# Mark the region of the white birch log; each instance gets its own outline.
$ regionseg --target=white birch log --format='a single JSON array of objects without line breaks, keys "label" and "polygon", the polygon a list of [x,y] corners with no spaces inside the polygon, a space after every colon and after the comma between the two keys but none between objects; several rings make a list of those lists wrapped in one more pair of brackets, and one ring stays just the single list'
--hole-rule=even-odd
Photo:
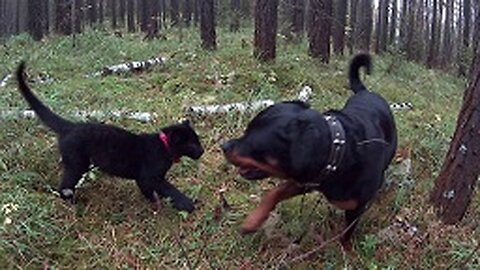
[{"label": "white birch log", "polygon": [[[222,114],[230,112],[236,112],[245,113],[257,111],[265,108],[274,104],[276,102],[270,99],[265,99],[267,100],[263,100],[248,102],[242,102],[226,104],[221,105],[219,104],[212,105],[194,106],[186,107],[185,110],[186,114],[190,115],[199,116],[209,115],[216,114]],[[307,103],[310,98],[313,92],[310,86],[304,86],[300,91],[296,98],[297,99]]]},{"label": "white birch log", "polygon": [[151,66],[163,64],[167,61],[166,57],[156,57],[158,58],[154,58],[143,61],[134,61],[120,64],[111,66],[104,67],[102,71],[93,74],[93,77],[100,76],[105,76],[113,74],[118,74],[127,73],[133,71],[142,71],[147,69],[151,67]]},{"label": "white birch log", "polygon": [[5,76],[0,82],[0,88],[2,88],[6,86],[8,82],[8,81],[13,75],[11,74],[9,74]]}]

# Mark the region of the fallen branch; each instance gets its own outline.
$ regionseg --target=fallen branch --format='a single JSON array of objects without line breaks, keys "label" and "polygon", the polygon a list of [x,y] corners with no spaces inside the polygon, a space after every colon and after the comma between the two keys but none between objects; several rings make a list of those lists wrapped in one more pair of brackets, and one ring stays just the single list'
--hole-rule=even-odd
[{"label": "fallen branch", "polygon": [[300,255],[293,258],[287,262],[285,262],[283,258],[280,263],[286,266],[293,263],[304,260],[315,254],[320,251],[324,248],[329,244],[338,240],[357,222],[359,218],[357,218],[348,225],[343,231],[331,238],[324,242],[320,245],[310,251]]},{"label": "fallen branch", "polygon": [[158,58],[154,58],[143,61],[134,61],[111,66],[104,67],[102,71],[93,74],[93,77],[100,76],[105,76],[113,74],[119,74],[126,73],[134,71],[142,71],[146,70],[152,66],[156,65],[163,64],[167,61],[166,57],[156,57]]},{"label": "fallen branch", "polygon": [[[242,113],[258,111],[274,104],[275,102],[270,99],[265,99],[267,100],[262,100],[250,102],[243,102],[218,105],[191,106],[185,108],[186,115],[192,115],[199,116],[217,114],[222,114],[230,112],[240,112]],[[306,102],[310,99],[313,91],[310,86],[304,86],[298,94],[296,99]]]},{"label": "fallen branch", "polygon": [[[100,120],[105,119],[112,119],[117,118],[124,119],[137,120],[143,122],[151,122],[157,117],[156,113],[141,112],[109,111],[108,112],[95,110],[91,111],[83,111],[79,110],[77,111],[73,111],[68,114],[73,117],[82,120],[96,119]],[[0,111],[0,120],[17,119],[32,119],[36,117],[34,110],[7,110],[5,111]]]},{"label": "fallen branch", "polygon": [[412,103],[408,102],[403,102],[399,103],[390,103],[390,107],[392,111],[406,111],[414,109]]}]

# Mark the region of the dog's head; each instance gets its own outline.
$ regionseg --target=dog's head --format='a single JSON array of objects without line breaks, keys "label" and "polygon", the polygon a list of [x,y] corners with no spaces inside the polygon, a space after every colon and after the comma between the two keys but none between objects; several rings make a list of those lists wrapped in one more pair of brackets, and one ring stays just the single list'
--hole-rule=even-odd
[{"label": "dog's head", "polygon": [[183,156],[186,156],[196,160],[200,158],[204,152],[204,150],[201,144],[198,136],[188,120],[185,120],[178,124],[170,126],[162,130],[168,135],[169,141],[170,150],[175,158],[179,158]]},{"label": "dog's head", "polygon": [[227,160],[238,168],[238,173],[243,177],[249,180],[263,179],[272,176],[287,179],[294,179],[300,181],[306,181],[315,176],[323,167],[326,163],[328,158],[328,152],[331,137],[328,125],[320,113],[312,109],[306,104],[302,102],[295,101],[275,104],[262,111],[249,123],[244,135],[239,138],[226,141],[221,147]]}]

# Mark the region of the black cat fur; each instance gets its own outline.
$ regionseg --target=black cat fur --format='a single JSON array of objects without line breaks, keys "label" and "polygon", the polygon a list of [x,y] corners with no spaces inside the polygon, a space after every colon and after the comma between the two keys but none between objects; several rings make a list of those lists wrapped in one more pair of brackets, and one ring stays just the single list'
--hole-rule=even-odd
[{"label": "black cat fur", "polygon": [[57,134],[59,149],[62,157],[63,167],[63,175],[58,188],[61,197],[66,200],[74,202],[75,187],[83,174],[87,172],[92,165],[111,175],[135,180],[142,194],[151,202],[155,202],[158,197],[170,197],[173,205],[176,209],[192,212],[194,208],[193,201],[165,179],[165,175],[175,161],[184,155],[193,159],[199,159],[204,151],[196,133],[188,121],[162,128],[160,132],[136,134],[115,126],[101,123],[74,123],[59,116],[42,103],[32,92],[25,79],[25,63],[21,62],[16,72],[16,77],[20,92],[42,122]]}]

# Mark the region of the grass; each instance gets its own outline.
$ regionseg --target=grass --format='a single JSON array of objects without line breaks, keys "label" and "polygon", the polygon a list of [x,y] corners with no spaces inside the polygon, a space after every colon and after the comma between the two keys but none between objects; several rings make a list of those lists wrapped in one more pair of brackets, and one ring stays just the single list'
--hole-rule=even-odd
[{"label": "grass", "polygon": [[[289,251],[293,256],[307,252],[317,245],[315,238],[330,239],[343,227],[343,215],[317,194],[285,201],[277,211],[278,220],[270,222],[270,229],[243,238],[238,232],[239,224],[256,203],[263,192],[274,184],[275,180],[252,184],[236,176],[233,169],[225,163],[218,146],[222,140],[240,135],[253,114],[230,114],[193,120],[207,152],[198,163],[185,159],[170,170],[169,179],[197,201],[198,210],[190,215],[174,211],[166,201],[161,211],[155,212],[142,197],[133,181],[122,181],[97,172],[90,173],[77,192],[79,202],[74,208],[67,205],[53,193],[61,172],[54,134],[35,120],[0,120],[0,266],[5,269],[71,268],[226,269],[253,269],[276,268]],[[121,39],[108,32],[88,31],[77,37],[77,46],[73,49],[71,38],[53,36],[37,44],[24,35],[12,38],[0,50],[0,76],[4,76],[13,70],[21,59],[26,59],[31,75],[47,74],[55,79],[52,83],[32,84],[35,90],[47,104],[64,116],[73,110],[120,110],[154,112],[159,115],[153,122],[145,123],[122,119],[101,119],[138,132],[154,131],[183,117],[183,106],[233,102],[266,98],[281,100],[294,98],[301,85],[309,85],[315,90],[311,104],[320,110],[341,107],[350,93],[347,88],[346,69],[350,56],[333,58],[331,64],[325,65],[307,56],[305,44],[287,44],[279,39],[277,60],[271,64],[260,64],[251,57],[251,28],[232,34],[219,29],[218,51],[208,53],[200,49],[197,30],[169,31],[166,41],[142,42],[140,35],[125,35]],[[309,260],[286,266],[293,269],[439,269],[460,266],[473,250],[480,237],[478,226],[480,199],[475,197],[465,218],[458,226],[446,226],[438,222],[428,202],[428,196],[440,167],[454,128],[466,81],[454,75],[430,70],[393,55],[375,56],[373,75],[365,77],[365,84],[384,95],[391,102],[413,102],[414,110],[395,113],[401,149],[410,149],[413,171],[407,186],[401,163],[393,164],[388,173],[391,184],[382,192],[374,205],[363,218],[355,236],[354,254],[344,254],[335,242]],[[170,57],[165,66],[157,67],[148,72],[115,76],[86,78],[105,66],[133,60],[147,59],[159,55]],[[12,82],[1,90],[0,109],[27,108]],[[419,230],[410,237],[402,230],[392,226],[399,217]],[[480,268],[480,260],[474,256],[464,268],[471,269]],[[217,78],[231,73],[233,80],[226,84],[217,83]],[[231,208],[223,210],[219,195],[222,191]],[[291,242],[299,237],[304,231],[308,232],[297,247],[292,248]],[[382,238],[382,232],[391,232],[389,239]],[[305,206],[318,204],[314,212]]]}]

